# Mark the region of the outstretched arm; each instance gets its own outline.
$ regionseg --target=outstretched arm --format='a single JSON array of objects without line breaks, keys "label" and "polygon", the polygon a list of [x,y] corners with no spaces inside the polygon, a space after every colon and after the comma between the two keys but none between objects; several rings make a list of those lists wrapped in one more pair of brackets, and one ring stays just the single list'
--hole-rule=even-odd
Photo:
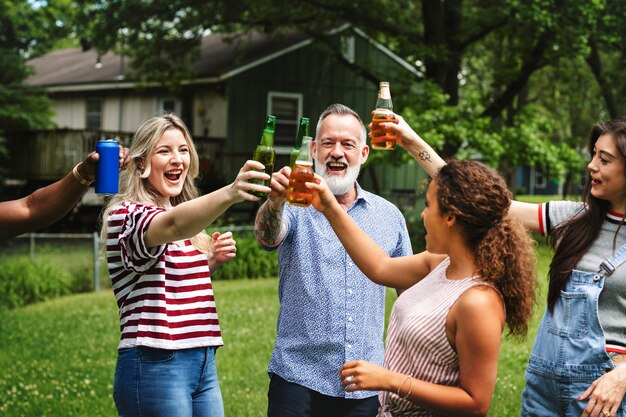
[{"label": "outstretched arm", "polygon": [[242,167],[233,183],[215,191],[180,204],[155,216],[149,226],[145,236],[145,242],[148,247],[155,247],[166,243],[193,237],[205,229],[231,206],[236,203],[244,201],[258,201],[259,198],[249,193],[251,191],[269,192],[269,187],[249,182],[252,178],[266,180],[270,177],[262,171],[263,165],[256,161],[249,160]]},{"label": "outstretched arm", "polygon": [[315,191],[312,205],[325,216],[344,247],[352,259],[362,272],[372,281],[382,285],[402,290],[410,287],[424,277],[437,265],[445,259],[446,255],[437,255],[424,252],[411,256],[391,257],[368,235],[364,232],[360,228],[341,206],[331,192],[324,180],[316,174],[316,183],[307,183],[307,186]]},{"label": "outstretched arm", "polygon": [[[379,126],[398,135],[400,145],[406,149],[424,169],[431,177],[436,176],[441,167],[445,165],[445,161],[433,150],[431,146],[418,135],[407,123],[402,116],[396,114],[397,123],[383,123]],[[530,230],[535,231],[539,231],[539,218],[537,212],[538,208],[537,204],[526,203],[513,201],[508,214],[508,218],[515,218],[519,220]]]},{"label": "outstretched arm", "polygon": [[8,238],[47,226],[59,220],[70,211],[86,191],[95,177],[98,154],[92,152],[72,171],[59,181],[39,189],[27,196],[16,200],[0,202],[0,238]]}]

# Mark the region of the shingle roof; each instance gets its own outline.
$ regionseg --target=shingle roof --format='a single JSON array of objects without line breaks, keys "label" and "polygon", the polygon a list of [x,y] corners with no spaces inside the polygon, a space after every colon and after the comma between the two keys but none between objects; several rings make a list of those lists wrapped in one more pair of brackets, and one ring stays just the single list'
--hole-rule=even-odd
[{"label": "shingle roof", "polygon": [[[28,78],[27,83],[31,85],[46,86],[73,85],[91,83],[113,83],[123,81],[130,81],[131,68],[128,58],[124,58],[112,52],[107,53],[100,58],[101,67],[96,68],[98,55],[95,50],[84,51],[80,48],[73,48],[54,51],[43,56],[31,60],[27,63],[34,68],[34,74]],[[302,42],[306,38],[301,34],[291,33],[276,37],[257,32],[235,36],[218,34],[206,36],[202,39],[199,58],[194,65],[195,72],[197,78],[227,78],[230,72],[263,59]]]}]

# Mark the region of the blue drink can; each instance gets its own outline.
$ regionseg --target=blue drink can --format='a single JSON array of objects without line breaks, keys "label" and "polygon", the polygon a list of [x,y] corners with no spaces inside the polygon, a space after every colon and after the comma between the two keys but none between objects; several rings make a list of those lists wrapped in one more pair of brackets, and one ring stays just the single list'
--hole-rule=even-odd
[{"label": "blue drink can", "polygon": [[97,194],[114,194],[118,193],[119,181],[119,145],[117,141],[113,140],[104,140],[98,142],[96,146],[96,151],[99,155],[96,171],[95,190]]}]

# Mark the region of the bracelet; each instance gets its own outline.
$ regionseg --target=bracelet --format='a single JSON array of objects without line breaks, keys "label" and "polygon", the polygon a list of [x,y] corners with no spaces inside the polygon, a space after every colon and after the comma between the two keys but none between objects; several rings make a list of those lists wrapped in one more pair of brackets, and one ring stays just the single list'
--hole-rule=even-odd
[{"label": "bracelet", "polygon": [[[397,394],[401,399],[405,400],[410,396],[412,389],[412,383],[413,381],[411,376],[407,376],[400,385],[398,389],[398,393]],[[407,393],[405,396],[401,396],[401,390],[403,386],[406,382],[408,380],[410,380],[409,388]]]},{"label": "bracelet", "polygon": [[88,185],[93,181],[89,181],[82,177],[78,171],[78,169],[77,168],[80,163],[79,163],[72,169],[72,173],[75,179],[82,185]]}]

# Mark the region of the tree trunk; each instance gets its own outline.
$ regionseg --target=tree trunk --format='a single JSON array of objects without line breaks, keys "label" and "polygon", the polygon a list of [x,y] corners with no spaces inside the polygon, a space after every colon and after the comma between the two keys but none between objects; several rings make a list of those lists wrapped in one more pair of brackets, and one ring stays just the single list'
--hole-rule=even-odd
[{"label": "tree trunk", "polygon": [[589,39],[590,53],[586,58],[586,61],[592,72],[599,86],[610,116],[613,119],[619,117],[617,108],[613,94],[611,90],[611,86],[604,75],[602,67],[601,58],[599,54],[598,47],[596,40],[593,37]]}]

